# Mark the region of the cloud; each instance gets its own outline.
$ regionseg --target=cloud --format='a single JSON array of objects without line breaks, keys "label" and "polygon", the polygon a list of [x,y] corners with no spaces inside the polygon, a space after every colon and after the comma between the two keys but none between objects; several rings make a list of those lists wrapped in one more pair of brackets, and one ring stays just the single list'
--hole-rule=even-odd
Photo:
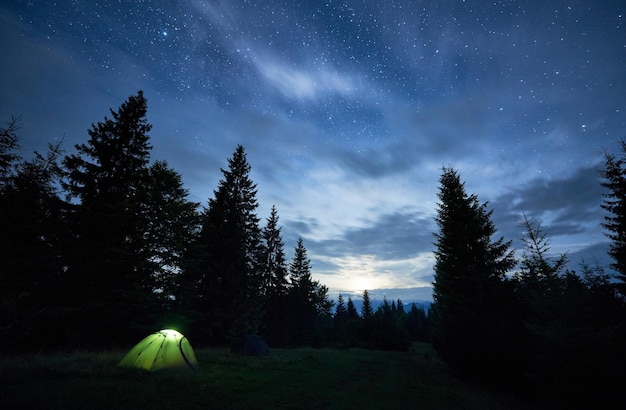
[{"label": "cloud", "polygon": [[315,221],[317,226],[310,226],[309,232],[305,239],[318,241],[341,239],[345,232],[367,228],[376,223],[381,214],[394,213],[397,209],[407,213],[418,212],[427,215],[431,212],[434,196],[434,188],[431,194],[425,194],[422,185],[409,178],[388,177],[379,179],[359,178],[347,173],[336,165],[317,159],[305,173],[294,176],[288,193],[283,194],[290,204],[286,212],[286,219],[294,221]]},{"label": "cloud", "polygon": [[355,91],[355,86],[348,76],[342,76],[336,72],[324,69],[315,69],[305,70],[292,67],[280,63],[275,60],[263,58],[256,59],[256,66],[259,72],[268,84],[279,91],[285,98],[293,98],[299,100],[314,100],[329,94],[338,94],[344,96],[348,96]]},{"label": "cloud", "polygon": [[590,267],[595,267],[596,265],[605,268],[606,272],[612,274],[616,273],[609,268],[610,264],[614,263],[613,259],[607,254],[610,246],[610,242],[601,242],[583,248],[575,252],[568,253],[567,264],[568,269],[581,273],[582,273],[582,264],[583,262]]},{"label": "cloud", "polygon": [[415,152],[408,150],[406,144],[398,143],[387,145],[382,145],[374,149],[366,149],[358,151],[346,151],[337,153],[339,163],[347,170],[361,176],[367,177],[378,178],[406,172],[418,165],[420,159]]},{"label": "cloud", "polygon": [[376,253],[381,259],[390,260],[408,258],[420,253],[433,251],[433,233],[436,228],[432,217],[426,216],[416,212],[411,213],[398,211],[390,214],[381,214],[368,226],[356,229],[347,230],[343,236],[343,240],[346,244],[346,251],[355,254],[361,254]]},{"label": "cloud", "polygon": [[318,267],[313,269],[313,276],[334,291],[339,292],[361,292],[366,289],[427,287],[431,285],[432,280],[424,280],[423,272],[431,269],[434,262],[434,257],[432,253],[427,252],[408,259],[382,260],[375,255],[344,255],[340,257],[335,257],[323,255],[316,255],[312,261],[319,260],[334,268],[327,272]]},{"label": "cloud", "polygon": [[309,240],[304,244],[310,252],[314,275],[336,293],[358,293],[365,289],[430,287],[432,282],[434,258],[432,251],[432,220],[416,212],[380,214],[376,221],[357,229],[348,229],[336,239],[318,241]]},{"label": "cloud", "polygon": [[542,226],[554,236],[576,233],[589,229],[590,225],[597,227],[599,222],[603,190],[600,184],[599,168],[595,167],[575,169],[570,176],[555,179],[535,178],[499,197],[492,201],[491,207],[495,208],[500,221],[505,222],[505,219],[511,219],[515,216],[520,216],[522,209],[528,217],[541,219]]}]

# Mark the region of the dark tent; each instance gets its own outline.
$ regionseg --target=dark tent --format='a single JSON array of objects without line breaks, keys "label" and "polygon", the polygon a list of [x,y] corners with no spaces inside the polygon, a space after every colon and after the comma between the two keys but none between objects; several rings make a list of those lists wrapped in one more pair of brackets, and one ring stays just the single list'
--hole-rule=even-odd
[{"label": "dark tent", "polygon": [[256,335],[248,335],[241,339],[238,345],[232,348],[233,353],[248,356],[258,356],[269,355],[270,351],[268,346],[266,342],[260,337]]}]

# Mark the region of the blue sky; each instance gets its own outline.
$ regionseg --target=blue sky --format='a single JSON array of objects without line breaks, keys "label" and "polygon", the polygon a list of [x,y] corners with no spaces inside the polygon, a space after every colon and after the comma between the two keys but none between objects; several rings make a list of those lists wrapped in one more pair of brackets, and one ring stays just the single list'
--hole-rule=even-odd
[{"label": "blue sky", "polygon": [[581,257],[606,263],[606,240],[600,227],[602,194],[598,172],[604,149],[616,153],[626,130],[626,36],[623,5],[616,1],[245,1],[8,1],[0,4],[0,40],[4,63],[0,65],[0,114],[6,121],[13,115],[22,115],[20,136],[25,155],[63,137],[67,151],[88,138],[87,129],[141,88],[148,99],[154,159],[164,159],[181,174],[193,200],[206,204],[237,144],[244,145],[258,189],[259,217],[266,219],[273,204],[277,207],[289,259],[300,236],[312,260],[314,277],[331,288],[331,293],[358,294],[367,287],[378,299],[385,295],[407,301],[430,299],[438,180],[443,165],[457,168],[469,191],[490,204],[499,234],[519,245],[520,230],[515,219],[523,211],[539,219],[552,238],[553,251],[570,253],[571,266],[576,269]]}]

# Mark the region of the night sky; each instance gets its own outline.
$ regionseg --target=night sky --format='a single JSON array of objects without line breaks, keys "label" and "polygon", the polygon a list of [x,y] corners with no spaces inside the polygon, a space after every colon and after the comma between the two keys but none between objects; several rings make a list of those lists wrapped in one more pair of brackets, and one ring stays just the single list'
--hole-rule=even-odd
[{"label": "night sky", "polygon": [[87,129],[141,89],[148,99],[148,119],[151,124],[152,160],[164,159],[181,174],[193,200],[206,205],[238,143],[245,147],[258,190],[259,214],[264,223],[273,204],[277,207],[289,261],[300,235],[312,261],[314,277],[331,288],[331,296],[353,294],[369,289],[375,297],[430,300],[438,181],[442,166],[456,167],[470,192],[489,203],[498,232],[518,245],[521,231],[515,219],[522,211],[541,220],[543,229],[551,236],[553,252],[569,252],[571,268],[579,269],[580,259],[609,263],[602,227],[602,191],[598,170],[603,165],[603,150],[618,154],[619,139],[626,137],[626,6],[620,1],[196,1],[3,1],[0,7],[0,119],[6,123],[14,114],[23,116],[19,133],[25,157],[63,137],[67,152],[88,139]]}]

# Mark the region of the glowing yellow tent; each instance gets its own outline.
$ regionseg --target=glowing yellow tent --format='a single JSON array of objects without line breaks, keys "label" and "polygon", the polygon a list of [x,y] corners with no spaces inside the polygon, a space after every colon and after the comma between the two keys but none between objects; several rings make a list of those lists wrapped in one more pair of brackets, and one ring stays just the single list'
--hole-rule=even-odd
[{"label": "glowing yellow tent", "polygon": [[154,371],[162,369],[187,369],[196,370],[198,364],[193,350],[188,340],[182,334],[175,330],[166,329],[157,332],[145,338],[132,348],[129,352],[118,364],[117,366],[142,368],[149,371]]}]

